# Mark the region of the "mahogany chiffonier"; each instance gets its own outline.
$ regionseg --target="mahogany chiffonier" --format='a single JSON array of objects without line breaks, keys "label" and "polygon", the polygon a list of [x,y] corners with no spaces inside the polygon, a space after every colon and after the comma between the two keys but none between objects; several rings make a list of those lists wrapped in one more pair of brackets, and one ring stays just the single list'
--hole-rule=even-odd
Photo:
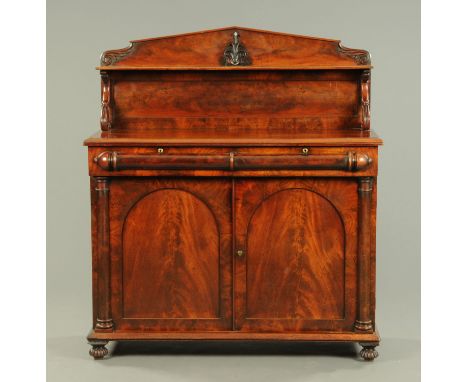
[{"label": "mahogany chiffonier", "polygon": [[84,142],[88,146],[92,220],[93,327],[88,337],[94,359],[106,357],[108,340],[218,340],[339,341],[360,343],[364,360],[374,360],[380,339],[375,326],[375,254],[378,148],[383,142],[370,129],[370,56],[368,51],[343,47],[339,41],[234,27],[135,41],[127,48],[103,52],[101,59],[101,131]]}]

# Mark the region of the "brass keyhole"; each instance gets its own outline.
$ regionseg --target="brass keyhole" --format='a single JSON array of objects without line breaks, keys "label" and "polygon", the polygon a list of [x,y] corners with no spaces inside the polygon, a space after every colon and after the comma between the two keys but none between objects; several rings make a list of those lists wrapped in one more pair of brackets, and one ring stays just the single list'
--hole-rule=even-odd
[{"label": "brass keyhole", "polygon": [[164,149],[162,148],[157,148],[157,153],[159,154],[163,154],[164,153]]},{"label": "brass keyhole", "polygon": [[242,257],[244,254],[243,250],[237,250],[237,256]]},{"label": "brass keyhole", "polygon": [[303,156],[304,155],[308,155],[309,149],[307,148],[303,148],[302,151]]}]

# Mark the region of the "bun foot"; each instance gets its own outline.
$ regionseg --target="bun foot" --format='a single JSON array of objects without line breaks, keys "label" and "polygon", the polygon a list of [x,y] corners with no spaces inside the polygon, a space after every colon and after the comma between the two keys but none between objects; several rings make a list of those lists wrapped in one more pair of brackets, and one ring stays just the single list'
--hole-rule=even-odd
[{"label": "bun foot", "polygon": [[99,360],[102,359],[108,354],[108,350],[105,345],[106,345],[108,341],[100,341],[98,342],[90,342],[88,343],[92,346],[90,350],[89,349],[89,353],[95,360]]},{"label": "bun foot", "polygon": [[360,352],[360,356],[366,361],[372,361],[376,358],[377,358],[379,354],[375,348],[378,344],[366,344],[362,343],[360,344],[363,348]]}]

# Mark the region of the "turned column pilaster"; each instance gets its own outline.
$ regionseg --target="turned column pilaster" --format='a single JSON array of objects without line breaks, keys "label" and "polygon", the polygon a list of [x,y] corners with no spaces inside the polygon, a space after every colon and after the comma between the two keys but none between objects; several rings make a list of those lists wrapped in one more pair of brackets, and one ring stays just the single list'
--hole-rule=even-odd
[{"label": "turned column pilaster", "polygon": [[354,325],[355,331],[373,331],[373,323],[371,317],[371,237],[372,201],[373,177],[363,177],[358,179],[358,306],[357,319]]},{"label": "turned column pilaster", "polygon": [[109,178],[105,177],[95,177],[96,204],[97,240],[96,246],[97,250],[97,291],[98,299],[97,314],[95,330],[108,330],[113,328],[113,323],[111,315],[110,292],[110,247],[109,208]]}]

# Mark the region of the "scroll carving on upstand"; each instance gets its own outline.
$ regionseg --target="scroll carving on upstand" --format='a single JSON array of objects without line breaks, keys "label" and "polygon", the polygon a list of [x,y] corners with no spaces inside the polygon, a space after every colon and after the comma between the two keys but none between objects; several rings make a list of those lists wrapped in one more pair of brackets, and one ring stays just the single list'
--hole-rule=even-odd
[{"label": "scroll carving on upstand", "polygon": [[102,131],[107,131],[111,129],[112,123],[112,118],[111,95],[111,82],[108,73],[102,70],[101,75],[101,113],[100,122]]},{"label": "scroll carving on upstand", "polygon": [[223,54],[222,61],[223,66],[246,66],[251,64],[251,60],[247,50],[244,45],[240,43],[240,36],[238,32],[233,32],[233,41],[227,45]]},{"label": "scroll carving on upstand", "polygon": [[100,61],[101,65],[106,66],[110,66],[115,64],[124,58],[128,56],[134,52],[137,44],[132,42],[131,45],[125,48],[113,50],[109,50],[102,53]]},{"label": "scroll carving on upstand", "polygon": [[368,51],[360,49],[349,48],[345,47],[339,42],[337,46],[337,51],[341,54],[352,58],[357,64],[362,65],[370,65],[371,63],[371,59],[370,54]]}]

